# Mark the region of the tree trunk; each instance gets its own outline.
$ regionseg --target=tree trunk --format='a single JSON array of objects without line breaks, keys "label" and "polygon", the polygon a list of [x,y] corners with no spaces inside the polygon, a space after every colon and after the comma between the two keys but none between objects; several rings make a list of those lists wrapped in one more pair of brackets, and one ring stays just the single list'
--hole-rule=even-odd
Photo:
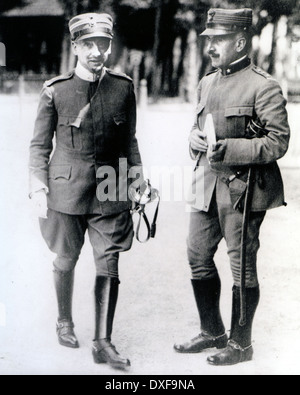
[{"label": "tree trunk", "polygon": [[277,42],[278,24],[278,20],[274,21],[274,26],[272,38],[272,48],[269,61],[269,71],[268,69],[269,74],[273,75],[275,71],[276,56],[277,48]]},{"label": "tree trunk", "polygon": [[153,57],[154,65],[153,70],[152,89],[154,101],[157,101],[159,96],[161,84],[162,70],[160,63],[159,55],[160,35],[160,28],[162,13],[162,4],[163,0],[156,0],[155,3],[156,10],[155,25],[154,40],[153,53]]},{"label": "tree trunk", "polygon": [[70,46],[68,37],[65,35],[63,40],[62,47],[62,53],[61,60],[60,73],[63,74],[69,71],[69,56]]}]

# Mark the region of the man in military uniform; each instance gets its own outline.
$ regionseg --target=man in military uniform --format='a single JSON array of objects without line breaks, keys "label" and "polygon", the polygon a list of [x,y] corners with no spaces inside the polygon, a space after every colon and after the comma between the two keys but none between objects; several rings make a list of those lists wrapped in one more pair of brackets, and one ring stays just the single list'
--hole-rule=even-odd
[{"label": "man in military uniform", "polygon": [[[197,193],[190,219],[190,231],[188,241],[188,257],[192,273],[192,284],[201,323],[201,334],[187,343],[175,345],[175,351],[182,353],[197,353],[209,348],[225,349],[217,354],[208,358],[208,362],[213,365],[230,365],[252,360],[253,355],[252,340],[252,324],[260,296],[259,283],[257,275],[257,254],[259,247],[259,232],[267,210],[284,205],[283,184],[277,162],[287,152],[290,135],[286,109],[286,101],[278,84],[272,77],[254,65],[248,57],[250,49],[250,30],[252,23],[252,9],[235,10],[211,9],[208,13],[207,29],[201,35],[208,37],[208,52],[215,70],[201,80],[198,89],[198,103],[196,121],[190,135],[190,149],[192,158],[197,160],[194,181]],[[219,307],[221,283],[214,260],[218,245],[224,237],[226,242],[234,281],[231,328],[230,339],[227,338]],[[253,188],[246,240],[242,240],[243,227],[246,219],[244,214],[249,168],[253,171]],[[241,293],[241,245],[246,242],[245,279],[245,289]],[[212,115],[216,139],[215,144],[209,141],[206,124],[208,114]],[[246,311],[246,322],[240,320],[240,310]],[[240,309],[243,299],[245,303],[244,310]]]},{"label": "man in military uniform", "polygon": [[[74,270],[84,243],[84,237],[87,230],[92,244],[97,275],[95,285],[95,337],[93,345],[93,355],[96,363],[107,363],[116,369],[127,369],[130,365],[129,360],[120,356],[111,342],[113,323],[118,296],[119,282],[118,267],[119,253],[131,249],[133,237],[133,226],[130,212],[131,202],[128,198],[127,188],[130,184],[125,171],[135,174],[132,178],[142,178],[141,158],[136,137],[136,104],[132,80],[125,75],[118,73],[103,67],[111,51],[111,44],[113,36],[113,21],[110,15],[90,13],[74,17],[69,24],[73,50],[78,59],[77,67],[74,71],[45,82],[41,95],[33,137],[30,148],[30,195],[39,213],[42,234],[49,247],[57,256],[54,265],[54,279],[57,296],[59,315],[57,325],[58,342],[64,347],[78,348],[79,344],[75,334],[72,316],[72,298],[74,278]],[[55,135],[56,147],[53,153],[53,139]]]}]

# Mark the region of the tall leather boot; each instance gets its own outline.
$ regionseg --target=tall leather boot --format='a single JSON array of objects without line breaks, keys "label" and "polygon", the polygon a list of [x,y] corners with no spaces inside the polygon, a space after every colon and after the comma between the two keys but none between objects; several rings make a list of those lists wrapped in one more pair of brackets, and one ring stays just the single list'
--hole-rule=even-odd
[{"label": "tall leather boot", "polygon": [[64,272],[54,270],[54,282],[56,291],[58,306],[58,310],[59,316],[56,329],[57,331],[58,340],[60,345],[71,348],[79,348],[79,344],[74,331],[74,324],[72,318],[72,302],[74,283],[74,271]]},{"label": "tall leather boot", "polygon": [[119,286],[120,283],[118,279],[99,276],[96,278],[95,291],[95,337],[93,345],[93,357],[96,364],[106,363],[116,369],[127,370],[130,366],[130,361],[120,356],[115,347],[111,342],[111,338],[113,327],[113,323],[118,296]]},{"label": "tall leather boot", "polygon": [[232,365],[252,360],[253,356],[252,339],[252,328],[254,316],[260,299],[260,291],[259,287],[246,289],[246,325],[242,326],[240,324],[240,288],[235,286],[233,288],[232,317],[231,326],[231,335],[226,349],[222,352],[214,356],[208,357],[208,362],[213,365],[221,366]]},{"label": "tall leather boot", "polygon": [[201,332],[199,336],[184,344],[174,346],[175,350],[180,353],[198,353],[206,349],[215,347],[219,349],[226,347],[228,339],[226,334],[224,325],[221,317],[219,304],[221,289],[221,284],[219,276],[216,276],[215,278],[207,280],[192,280],[192,284],[201,324]]}]

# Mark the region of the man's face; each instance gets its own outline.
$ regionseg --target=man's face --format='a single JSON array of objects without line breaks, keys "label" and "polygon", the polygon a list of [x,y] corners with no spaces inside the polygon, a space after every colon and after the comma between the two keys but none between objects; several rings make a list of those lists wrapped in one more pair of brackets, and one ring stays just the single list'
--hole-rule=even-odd
[{"label": "man's face", "polygon": [[237,36],[233,34],[228,34],[230,35],[210,36],[208,38],[208,55],[210,56],[212,63],[213,68],[219,68],[223,69],[233,62],[239,59],[241,55],[240,53]]},{"label": "man's face", "polygon": [[78,56],[78,60],[84,68],[91,72],[96,74],[100,72],[104,64],[107,60],[110,53],[110,48],[111,40],[107,38],[97,37],[79,40],[73,44],[73,48],[74,54]]}]

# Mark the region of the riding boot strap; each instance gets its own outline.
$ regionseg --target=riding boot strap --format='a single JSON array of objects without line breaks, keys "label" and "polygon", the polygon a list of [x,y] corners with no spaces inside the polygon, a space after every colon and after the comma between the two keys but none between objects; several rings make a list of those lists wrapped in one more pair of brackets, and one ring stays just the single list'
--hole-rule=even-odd
[{"label": "riding boot strap", "polygon": [[244,348],[233,340],[231,338],[228,342],[227,348],[218,354],[208,357],[207,361],[209,364],[217,366],[228,366],[238,364],[244,362],[251,361],[253,357],[253,351],[252,344]]}]

